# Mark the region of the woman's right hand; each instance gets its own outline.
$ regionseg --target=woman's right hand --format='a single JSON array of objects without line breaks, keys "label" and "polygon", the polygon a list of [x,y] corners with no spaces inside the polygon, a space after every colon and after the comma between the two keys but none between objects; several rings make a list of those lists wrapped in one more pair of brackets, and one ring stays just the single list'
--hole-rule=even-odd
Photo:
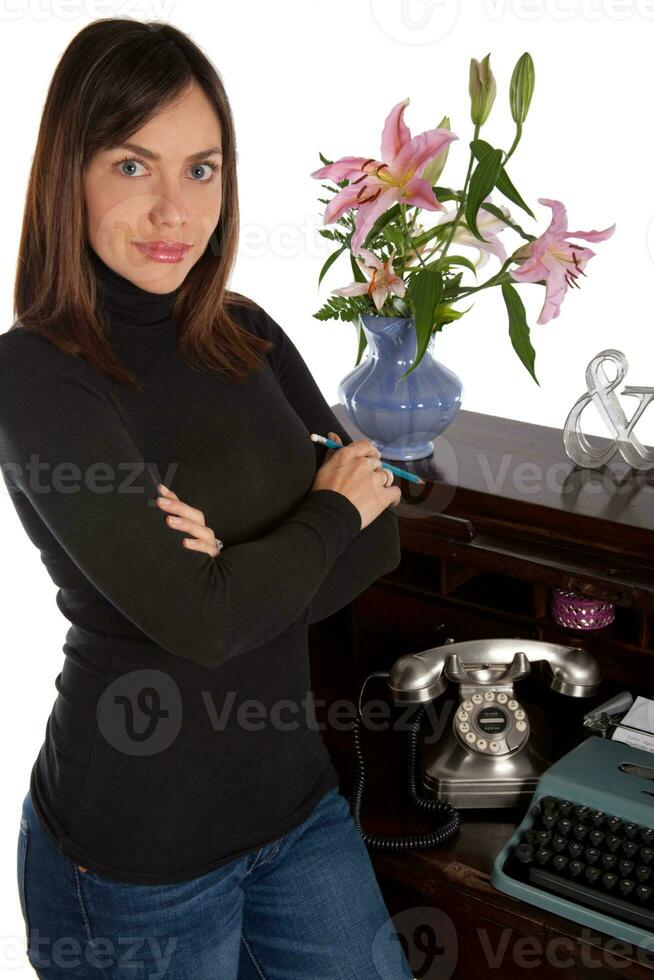
[{"label": "woman's right hand", "polygon": [[[400,488],[392,484],[393,475],[389,470],[383,469],[380,460],[382,455],[370,440],[362,439],[353,442],[337,450],[333,448],[315,474],[312,490],[329,489],[342,493],[356,506],[361,515],[363,529],[389,506],[398,504],[402,498]],[[339,437],[329,432],[330,437],[340,442]]]}]

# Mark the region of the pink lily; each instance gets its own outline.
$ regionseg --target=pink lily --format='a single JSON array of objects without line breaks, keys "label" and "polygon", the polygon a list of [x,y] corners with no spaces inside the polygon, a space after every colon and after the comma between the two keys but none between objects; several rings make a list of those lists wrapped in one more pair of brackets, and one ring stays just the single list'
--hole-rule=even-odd
[{"label": "pink lily", "polygon": [[400,297],[404,296],[407,288],[406,283],[394,273],[392,262],[394,257],[394,253],[390,254],[387,260],[383,262],[368,249],[361,248],[357,256],[357,261],[363,273],[369,276],[369,281],[362,283],[355,282],[348,286],[332,290],[333,294],[341,296],[370,295],[378,312],[381,310],[390,292]]},{"label": "pink lily", "polygon": [[443,205],[436,199],[429,181],[420,176],[426,165],[452,141],[458,138],[449,130],[442,128],[431,129],[413,137],[403,119],[403,113],[411,99],[407,98],[393,107],[384,124],[381,142],[381,159],[346,156],[311,173],[315,179],[330,179],[337,182],[347,178],[350,182],[337,193],[325,208],[323,224],[334,222],[349,208],[357,209],[355,228],[350,251],[357,254],[373,224],[393,203],[397,202],[430,210],[444,210]]},{"label": "pink lily", "polygon": [[552,218],[549,226],[541,236],[520,249],[515,256],[525,260],[518,269],[509,271],[516,282],[537,282],[544,279],[546,283],[545,300],[537,324],[544,324],[559,315],[561,305],[568,288],[572,286],[579,288],[577,281],[579,274],[585,275],[583,270],[589,259],[596,254],[592,250],[567,240],[571,238],[581,238],[594,242],[605,240],[615,232],[615,224],[601,231],[569,231],[567,227],[567,212],[561,201],[543,198],[538,198],[539,203],[552,208]]}]

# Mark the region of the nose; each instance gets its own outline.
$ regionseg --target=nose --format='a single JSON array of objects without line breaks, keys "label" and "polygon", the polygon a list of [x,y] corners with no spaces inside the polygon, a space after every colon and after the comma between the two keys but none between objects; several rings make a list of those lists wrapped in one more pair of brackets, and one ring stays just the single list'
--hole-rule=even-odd
[{"label": "nose", "polygon": [[149,211],[149,218],[153,227],[180,228],[184,225],[187,219],[187,212],[184,200],[183,189],[178,186],[174,178],[167,179],[162,177],[159,184],[158,193],[154,194]]}]

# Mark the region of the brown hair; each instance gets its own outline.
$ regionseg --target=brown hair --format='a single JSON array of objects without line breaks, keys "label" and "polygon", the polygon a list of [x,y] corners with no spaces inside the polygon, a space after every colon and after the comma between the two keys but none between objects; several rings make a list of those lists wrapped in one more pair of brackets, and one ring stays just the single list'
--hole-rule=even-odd
[{"label": "brown hair", "polygon": [[142,390],[141,384],[113,354],[99,308],[95,275],[88,254],[83,172],[94,153],[123,143],[160,109],[174,102],[194,81],[203,89],[221,123],[223,188],[221,214],[203,256],[195,263],[181,285],[173,308],[179,354],[188,362],[197,357],[202,365],[223,371],[237,382],[262,363],[260,353],[273,345],[243,328],[228,315],[229,304],[257,308],[253,300],[224,288],[237,250],[239,216],[234,125],[229,104],[220,76],[205,55],[185,34],[166,23],[107,18],[91,22],[74,37],[61,57],[51,81],[44,106],[27,189],[14,291],[14,315],[26,329],[39,333],[64,352],[83,356],[99,371],[121,383]]}]

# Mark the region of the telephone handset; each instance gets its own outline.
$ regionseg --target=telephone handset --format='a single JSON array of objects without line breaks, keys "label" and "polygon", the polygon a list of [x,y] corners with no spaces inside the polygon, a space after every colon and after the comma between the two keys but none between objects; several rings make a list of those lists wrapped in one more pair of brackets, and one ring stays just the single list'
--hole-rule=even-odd
[{"label": "telephone handset", "polygon": [[[359,715],[353,728],[357,770],[350,808],[364,841],[372,848],[395,850],[437,846],[456,834],[461,820],[456,808],[511,807],[530,800],[541,773],[551,764],[530,743],[530,724],[527,712],[515,695],[513,683],[529,675],[533,662],[545,662],[548,668],[550,689],[575,698],[595,695],[601,679],[596,658],[585,649],[548,642],[515,638],[495,638],[454,642],[451,638],[442,645],[398,658],[388,673],[376,672],[364,680],[359,700]],[[445,817],[444,824],[432,833],[413,837],[383,837],[365,834],[360,826],[360,810],[365,774],[360,742],[361,700],[366,683],[373,677],[383,675],[396,705],[416,704],[420,706],[409,728],[408,790],[416,807]],[[437,744],[421,738],[421,787],[417,786],[416,757],[421,724],[428,704],[446,690],[448,680],[459,685],[459,700],[452,720]]]}]

